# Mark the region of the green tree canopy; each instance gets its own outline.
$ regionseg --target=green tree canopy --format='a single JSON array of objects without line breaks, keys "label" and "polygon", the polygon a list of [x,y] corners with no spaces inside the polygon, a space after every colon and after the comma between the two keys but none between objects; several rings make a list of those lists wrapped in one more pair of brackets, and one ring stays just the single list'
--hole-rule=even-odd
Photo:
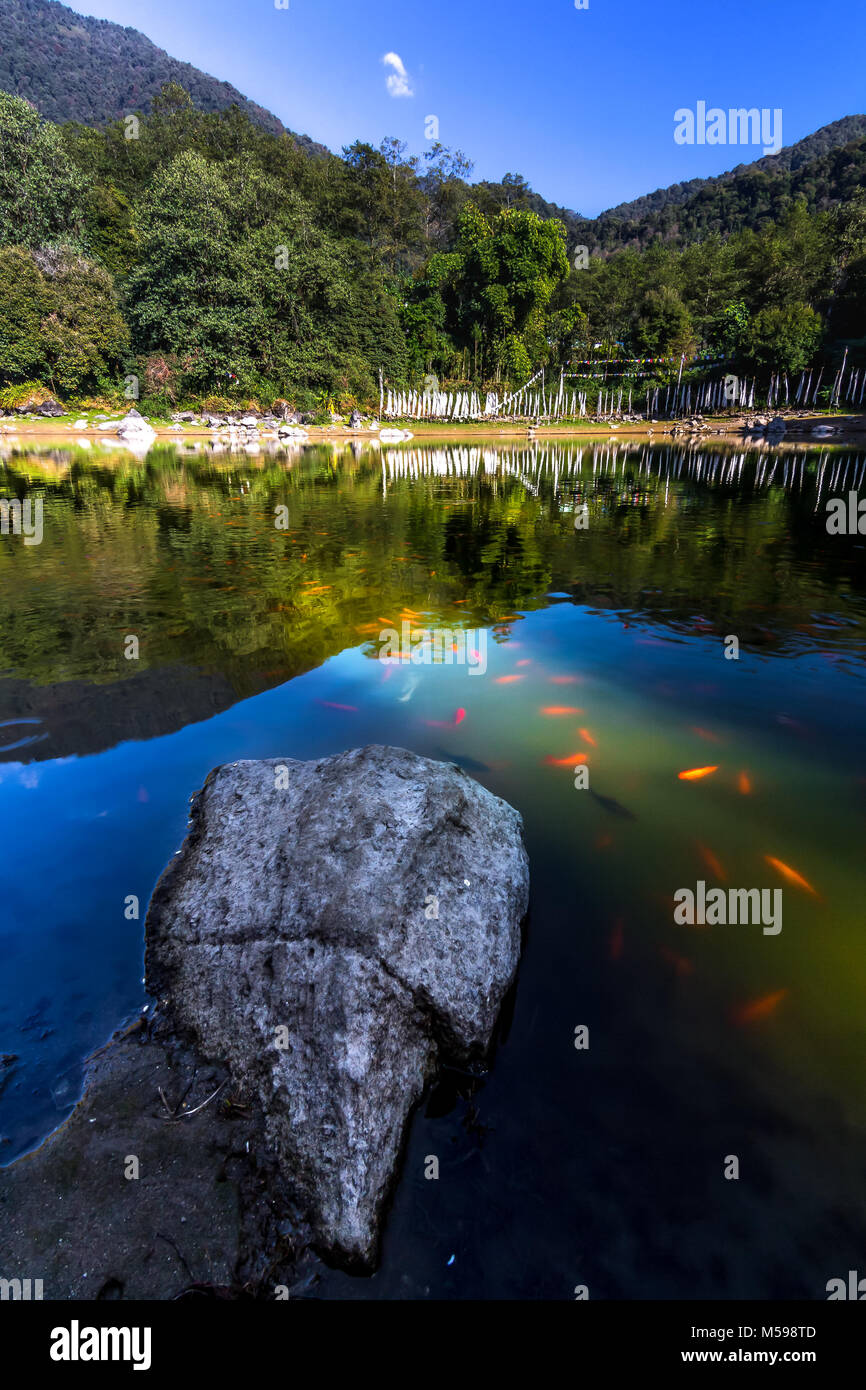
[{"label": "green tree canopy", "polygon": [[452,323],[462,345],[473,347],[484,371],[496,367],[510,380],[524,379],[534,364],[547,359],[545,315],[556,287],[568,274],[565,228],[557,220],[544,221],[536,213],[521,209],[504,210],[491,220],[472,203],[465,204],[458,221],[458,243],[453,259],[449,259],[450,282],[446,302],[450,302]]},{"label": "green tree canopy", "polygon": [[0,91],[0,244],[34,247],[59,238],[79,238],[83,228],[84,177],[67,155],[59,129],[43,119],[27,101]]},{"label": "green tree canopy", "polygon": [[130,348],[129,333],[114,295],[111,277],[105,269],[80,255],[75,248],[61,245],[32,252],[13,247],[0,249],[0,372],[5,383],[15,383],[39,376],[57,393],[76,392],[84,388],[107,384],[119,376]]},{"label": "green tree canopy", "polygon": [[809,365],[820,342],[822,334],[821,318],[809,305],[795,302],[784,306],[770,306],[760,310],[747,328],[742,346],[743,354],[750,363],[758,367],[794,372],[801,371]]}]

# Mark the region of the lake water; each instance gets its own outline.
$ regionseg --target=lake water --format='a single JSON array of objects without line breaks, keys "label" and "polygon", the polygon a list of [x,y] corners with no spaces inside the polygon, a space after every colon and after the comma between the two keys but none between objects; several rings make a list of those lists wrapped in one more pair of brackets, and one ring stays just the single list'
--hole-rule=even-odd
[{"label": "lake water", "polygon": [[[6,852],[0,943],[0,1053],[16,1053],[0,1102],[0,1162],[32,1148],[68,1114],[80,1091],[83,1058],[142,1005],[143,915],[155,880],[184,838],[188,801],[213,766],[239,758],[310,758],[377,741],[458,763],[523,813],[532,874],[531,909],[519,979],[484,1079],[447,1071],[415,1116],[376,1275],[365,1280],[329,1270],[316,1287],[322,1297],[569,1298],[585,1283],[592,1298],[823,1297],[827,1280],[862,1266],[866,1249],[866,1058],[863,841],[866,804],[866,537],[828,535],[825,502],[863,482],[864,454],[611,444],[424,446],[319,448],[246,456],[160,445],[144,459],[109,449],[3,449],[0,496],[43,499],[43,543],[0,536],[0,827]],[[767,935],[760,925],[677,925],[672,896],[700,880],[723,887],[782,889],[783,930]],[[485,667],[380,662],[379,631],[407,619],[416,627],[483,630]],[[575,787],[576,755],[586,755],[591,789]],[[427,1154],[440,1157],[440,1181],[424,1180]],[[128,896],[140,898],[141,920],[124,916]],[[138,660],[124,656],[128,636],[139,637]],[[589,1049],[574,1047],[579,1026],[589,1027]],[[739,660],[725,658],[728,637],[739,639]]]}]

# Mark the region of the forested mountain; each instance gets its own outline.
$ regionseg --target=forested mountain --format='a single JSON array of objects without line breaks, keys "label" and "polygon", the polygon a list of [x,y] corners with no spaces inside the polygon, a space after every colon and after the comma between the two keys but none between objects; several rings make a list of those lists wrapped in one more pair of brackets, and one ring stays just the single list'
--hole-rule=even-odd
[{"label": "forested mountain", "polygon": [[482,182],[471,186],[471,196],[483,208],[516,207],[530,210],[545,218],[558,218],[565,226],[571,243],[586,246],[592,255],[607,255],[624,248],[642,250],[657,242],[679,249],[714,235],[726,236],[743,230],[757,230],[784,217],[797,202],[803,202],[810,213],[824,212],[849,202],[866,182],[866,114],[838,120],[775,155],[766,156],[714,178],[689,180],[617,206],[592,219],[543,199],[519,174],[506,174],[500,183]]},{"label": "forested mountain", "polygon": [[[778,219],[799,199],[804,199],[809,210],[816,213],[848,200],[866,180],[866,114],[838,119],[791,146],[715,177],[675,184],[614,207],[591,220],[547,200],[518,174],[506,174],[500,183],[484,182],[472,186],[472,198],[485,210],[513,207],[563,221],[571,240],[603,255],[623,247],[644,248],[656,241],[682,247],[713,233],[727,234]],[[276,116],[243,96],[234,87],[168,55],[135,29],[80,15],[55,0],[2,0],[2,29],[0,33],[0,89],[29,99],[48,120],[102,126],[136,111],[149,111],[154,97],[167,82],[181,85],[199,111],[214,113],[235,105],[262,128],[278,135],[284,128]],[[306,136],[292,136],[303,151],[324,156],[330,152]]]},{"label": "forested mountain", "polygon": [[[54,0],[2,0],[0,7],[0,88],[31,101],[46,117],[55,122],[74,121],[97,126],[132,113],[149,110],[152,99],[164,84],[176,81],[188,91],[196,108],[214,113],[236,104],[260,126],[277,134],[284,128],[276,116],[243,96],[233,86],[173,58],[133,28],[81,15]],[[304,144],[322,150],[306,137],[296,137]]]},{"label": "forested mountain", "polygon": [[[80,17],[50,0],[5,0],[0,75],[0,406],[14,404],[35,383],[67,399],[114,399],[130,376],[139,382],[146,411],[166,413],[182,401],[287,400],[308,411],[377,403],[380,372],[393,387],[419,386],[429,374],[463,388],[521,384],[542,367],[557,374],[601,357],[624,359],[631,375],[664,379],[680,359],[725,361],[752,374],[799,370],[817,358],[866,365],[866,117],[847,117],[788,149],[718,178],[677,186],[589,220],[549,202],[516,173],[474,184],[466,155],[436,142],[419,158],[389,137],[377,147],[358,141],[336,154],[298,138],[225,85],[169,58],[136,31]],[[143,112],[132,137],[123,117]]]},{"label": "forested mountain", "polygon": [[831,123],[791,146],[784,147],[777,154],[765,156],[747,164],[739,164],[732,170],[710,179],[695,179],[675,184],[608,209],[602,216],[606,219],[612,218],[634,222],[671,205],[680,205],[686,203],[707,190],[708,185],[724,184],[736,181],[748,173],[776,174],[796,171],[838,148],[848,145],[866,135],[866,115],[854,115]]},{"label": "forested mountain", "polygon": [[858,188],[866,184],[866,116],[853,116],[826,127],[796,145],[714,178],[678,184],[610,210],[595,219],[575,220],[573,233],[595,252],[608,252],[623,246],[643,248],[657,240],[683,246],[712,233],[728,234],[748,228],[758,230],[765,222],[778,219],[798,200],[804,200],[810,212],[818,213],[850,200]]}]

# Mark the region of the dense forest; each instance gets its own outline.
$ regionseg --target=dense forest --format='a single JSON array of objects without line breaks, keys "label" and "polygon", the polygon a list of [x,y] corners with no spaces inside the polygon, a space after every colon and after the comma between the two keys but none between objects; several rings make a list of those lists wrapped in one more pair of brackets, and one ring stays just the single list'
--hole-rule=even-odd
[{"label": "dense forest", "polygon": [[[0,92],[0,387],[0,405],[13,405],[32,382],[65,399],[116,396],[130,374],[139,379],[146,412],[159,415],[191,400],[287,400],[301,409],[348,409],[377,402],[380,369],[389,386],[420,386],[430,374],[451,385],[519,385],[542,365],[554,372],[592,358],[722,357],[760,375],[773,368],[797,371],[823,351],[833,357],[845,342],[862,355],[866,301],[866,205],[860,175],[864,139],[787,170],[746,170],[735,179],[711,181],[698,197],[706,200],[704,223],[692,210],[696,201],[657,209],[648,218],[693,219],[692,233],[596,254],[584,224],[538,197],[519,175],[472,185],[469,159],[436,143],[419,160],[392,138],[375,147],[357,141],[339,156],[306,147],[287,132],[268,130],[239,107],[203,112],[181,86],[170,82],[151,100],[149,113],[113,121],[100,129],[78,122],[54,125],[22,98]],[[765,184],[777,178],[800,181],[769,204]],[[674,367],[656,363],[648,370],[659,380]]]}]

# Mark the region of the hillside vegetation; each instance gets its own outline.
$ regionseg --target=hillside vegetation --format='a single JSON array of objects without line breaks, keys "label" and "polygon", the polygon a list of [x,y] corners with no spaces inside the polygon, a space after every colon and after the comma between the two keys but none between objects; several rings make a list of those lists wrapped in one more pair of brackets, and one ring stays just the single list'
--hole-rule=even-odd
[{"label": "hillside vegetation", "polygon": [[[839,122],[787,151],[667,198],[658,194],[591,222],[544,200],[518,173],[475,184],[465,154],[433,143],[421,160],[392,138],[375,147],[358,141],[337,155],[298,139],[240,100],[226,107],[194,81],[191,91],[172,81],[152,93],[138,125],[122,117],[97,124],[71,82],[62,124],[44,118],[35,101],[0,91],[0,405],[38,388],[66,398],[115,398],[134,377],[146,410],[158,414],[192,401],[286,402],[318,411],[377,403],[380,377],[391,387],[418,387],[432,376],[448,386],[519,386],[538,370],[590,372],[589,360],[630,359],[604,368],[620,381],[665,382],[685,360],[710,357],[757,376],[797,371],[818,359],[863,361],[866,312],[866,135],[847,140],[864,118]],[[115,112],[156,80],[158,66],[138,73],[131,55],[114,71],[115,95],[99,93]],[[73,12],[41,0],[10,0],[12,18],[47,9],[55,26]],[[114,45],[125,34],[135,55],[140,34],[87,20],[83,28]],[[48,39],[43,32],[32,58],[36,98],[47,104],[38,57]],[[95,85],[81,69],[81,93]]]}]

